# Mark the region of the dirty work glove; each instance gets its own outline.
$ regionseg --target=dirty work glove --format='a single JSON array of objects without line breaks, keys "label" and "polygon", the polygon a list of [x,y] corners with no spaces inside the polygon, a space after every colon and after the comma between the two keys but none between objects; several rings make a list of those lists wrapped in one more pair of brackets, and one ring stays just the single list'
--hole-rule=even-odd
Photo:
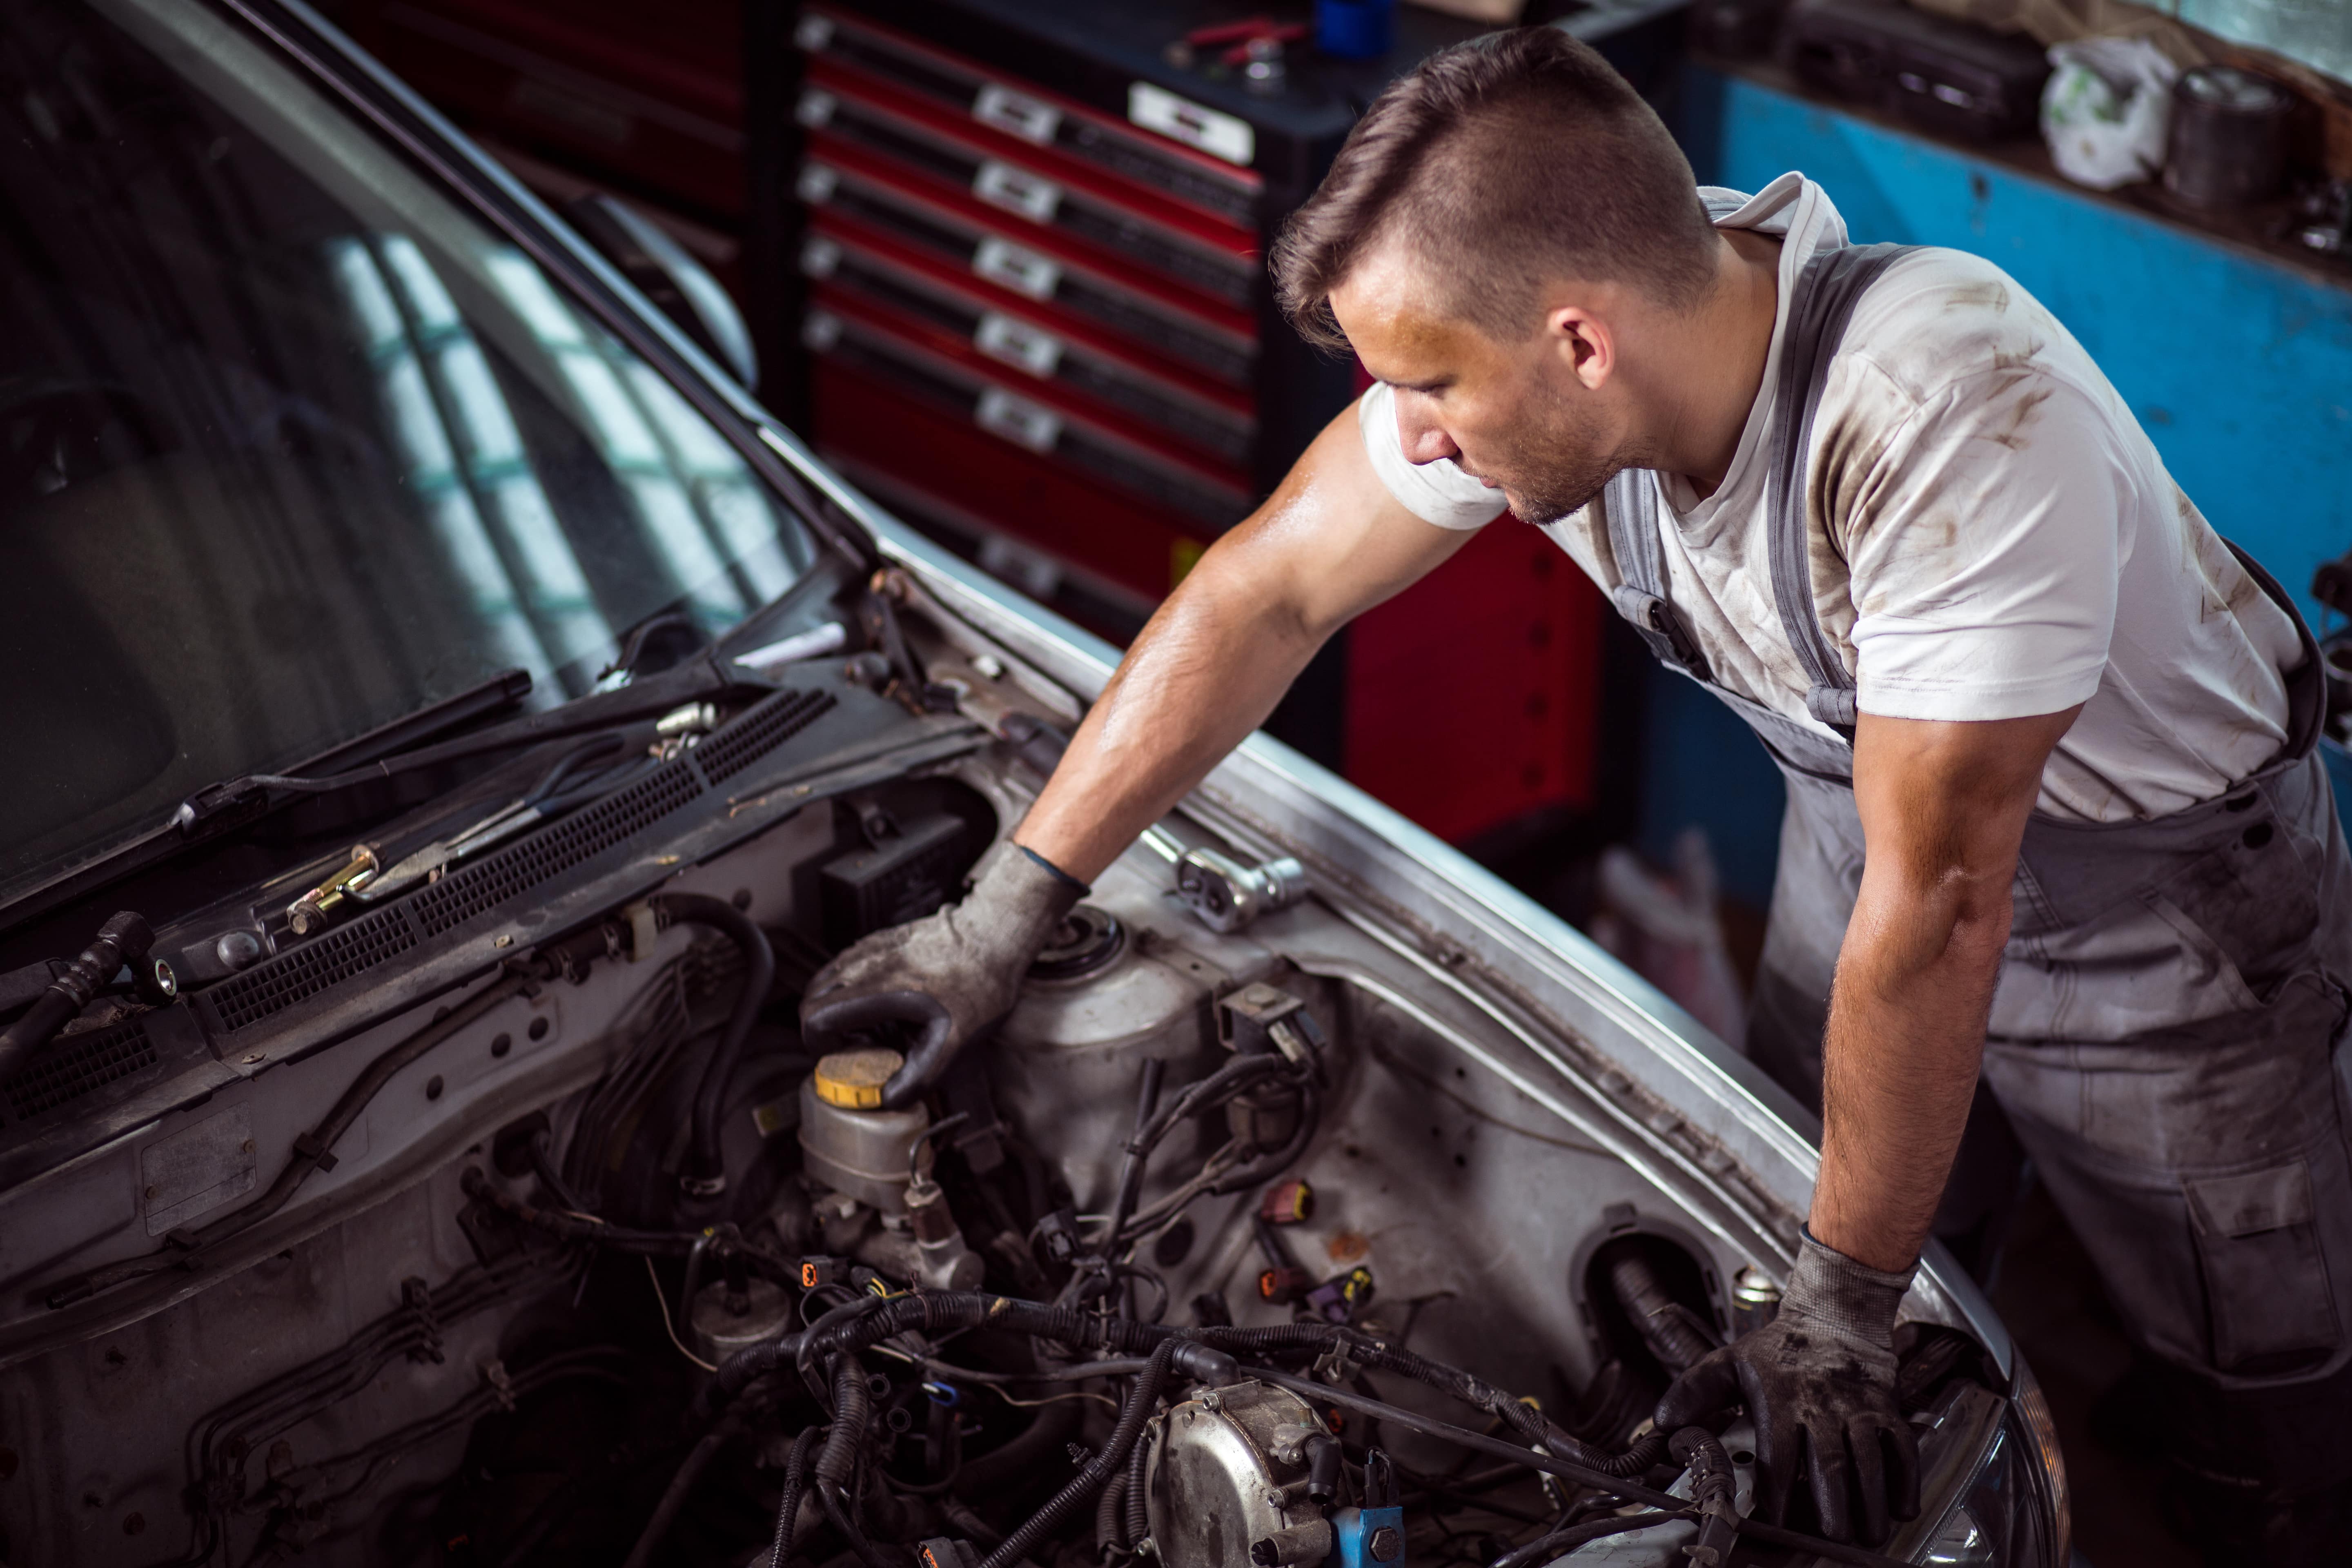
[{"label": "dirty work glove", "polygon": [[885,1085],[883,1105],[898,1109],[914,1100],[966,1046],[1003,1020],[1014,1005],[1024,973],[1057,926],[1089,889],[1027,849],[1010,845],[989,864],[963,901],[907,924],[870,933],[838,955],[812,980],[800,1013],[804,1040],[818,1055],[850,1044],[850,1036],[896,1025],[920,1031],[902,1068]]},{"label": "dirty work glove", "polygon": [[1745,1405],[1756,1432],[1760,1510],[1769,1522],[1782,1522],[1801,1468],[1807,1471],[1822,1531],[1832,1540],[1878,1546],[1889,1535],[1889,1518],[1911,1520],[1919,1509],[1916,1440],[1897,1405],[1893,1329],[1896,1309],[1915,1269],[1892,1274],[1870,1268],[1818,1242],[1807,1229],[1776,1320],[1709,1354],[1686,1370],[1661,1399],[1654,1419],[1660,1432],[1704,1424],[1732,1405]]}]

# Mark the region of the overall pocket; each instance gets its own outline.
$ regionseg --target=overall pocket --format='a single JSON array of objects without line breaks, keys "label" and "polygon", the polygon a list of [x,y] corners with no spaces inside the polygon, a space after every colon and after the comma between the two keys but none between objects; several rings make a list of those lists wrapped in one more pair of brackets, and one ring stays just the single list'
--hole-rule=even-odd
[{"label": "overall pocket", "polygon": [[2335,1348],[2342,1336],[2316,1227],[2312,1179],[2307,1163],[2300,1157],[2282,1165],[2242,1174],[2183,1179],[2206,1293],[2214,1366],[2221,1371],[2248,1375],[2285,1373],[2315,1363]]}]

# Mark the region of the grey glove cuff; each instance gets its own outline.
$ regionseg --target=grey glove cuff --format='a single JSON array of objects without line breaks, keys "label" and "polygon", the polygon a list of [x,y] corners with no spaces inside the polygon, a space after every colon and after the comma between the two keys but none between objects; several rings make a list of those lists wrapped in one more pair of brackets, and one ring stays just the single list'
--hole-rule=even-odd
[{"label": "grey glove cuff", "polygon": [[1011,844],[986,866],[967,899],[953,910],[955,923],[998,952],[1016,956],[1024,969],[1059,923],[1087,893],[1088,888],[1022,847]]},{"label": "grey glove cuff", "polygon": [[1090,885],[1072,876],[1041,854],[1026,846],[1015,843],[1013,847],[1076,891],[1081,900],[1092,891]]},{"label": "grey glove cuff", "polygon": [[1801,1233],[1800,1255],[1792,1269],[1780,1309],[1781,1317],[1802,1317],[1892,1352],[1895,1312],[1916,1271],[1916,1265],[1897,1273],[1871,1268],[1818,1241],[1807,1227]]}]

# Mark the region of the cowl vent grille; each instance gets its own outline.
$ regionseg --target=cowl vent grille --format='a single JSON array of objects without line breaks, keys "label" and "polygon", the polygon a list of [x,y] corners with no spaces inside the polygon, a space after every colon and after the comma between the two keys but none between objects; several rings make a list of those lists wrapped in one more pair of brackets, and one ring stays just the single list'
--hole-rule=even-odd
[{"label": "cowl vent grille", "polygon": [[134,1020],[60,1038],[40,1053],[6,1086],[6,1097],[11,1110],[20,1121],[63,1106],[100,1087],[158,1062],[158,1055],[140,1022]]},{"label": "cowl vent grille", "polygon": [[417,939],[401,909],[377,911],[333,930],[215,987],[209,994],[221,1025],[229,1031],[245,1027],[413,948]]},{"label": "cowl vent grille", "polygon": [[448,931],[612,848],[693,801],[712,782],[731,776],[801,732],[839,704],[830,691],[785,690],[762,700],[688,753],[632,785],[385,907],[374,910],[211,988],[200,997],[224,1032],[245,1028]]},{"label": "cowl vent grille", "polygon": [[698,747],[693,754],[707,778],[714,784],[723,781],[801,731],[837,706],[838,700],[833,693],[820,690],[787,690],[777,693],[755,706]]},{"label": "cowl vent grille", "polygon": [[692,800],[702,789],[684,761],[673,761],[631,787],[576,812],[486,858],[451,873],[409,898],[408,909],[422,934],[438,935],[620,843]]}]

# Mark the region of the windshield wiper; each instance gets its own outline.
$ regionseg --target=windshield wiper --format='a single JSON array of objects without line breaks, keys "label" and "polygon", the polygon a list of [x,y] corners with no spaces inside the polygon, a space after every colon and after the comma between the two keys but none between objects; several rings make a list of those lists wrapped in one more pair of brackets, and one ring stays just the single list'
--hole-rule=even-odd
[{"label": "windshield wiper", "polygon": [[[0,931],[7,930],[267,815],[273,804],[255,791],[236,795],[234,808],[208,813],[196,831],[182,826],[178,815],[0,900]],[[504,670],[462,691],[420,708],[298,763],[293,772],[307,775],[347,770],[395,754],[514,709],[530,695],[533,684],[528,670]]]},{"label": "windshield wiper", "polygon": [[420,746],[513,707],[531,690],[528,672],[514,669],[314,757],[285,773],[245,775],[208,786],[187,797],[166,821],[0,902],[0,931],[260,819],[299,800],[484,753],[514,749],[661,714],[686,703],[738,689],[772,690],[774,681],[715,655],[708,654],[612,691],[590,694],[558,708]]}]

